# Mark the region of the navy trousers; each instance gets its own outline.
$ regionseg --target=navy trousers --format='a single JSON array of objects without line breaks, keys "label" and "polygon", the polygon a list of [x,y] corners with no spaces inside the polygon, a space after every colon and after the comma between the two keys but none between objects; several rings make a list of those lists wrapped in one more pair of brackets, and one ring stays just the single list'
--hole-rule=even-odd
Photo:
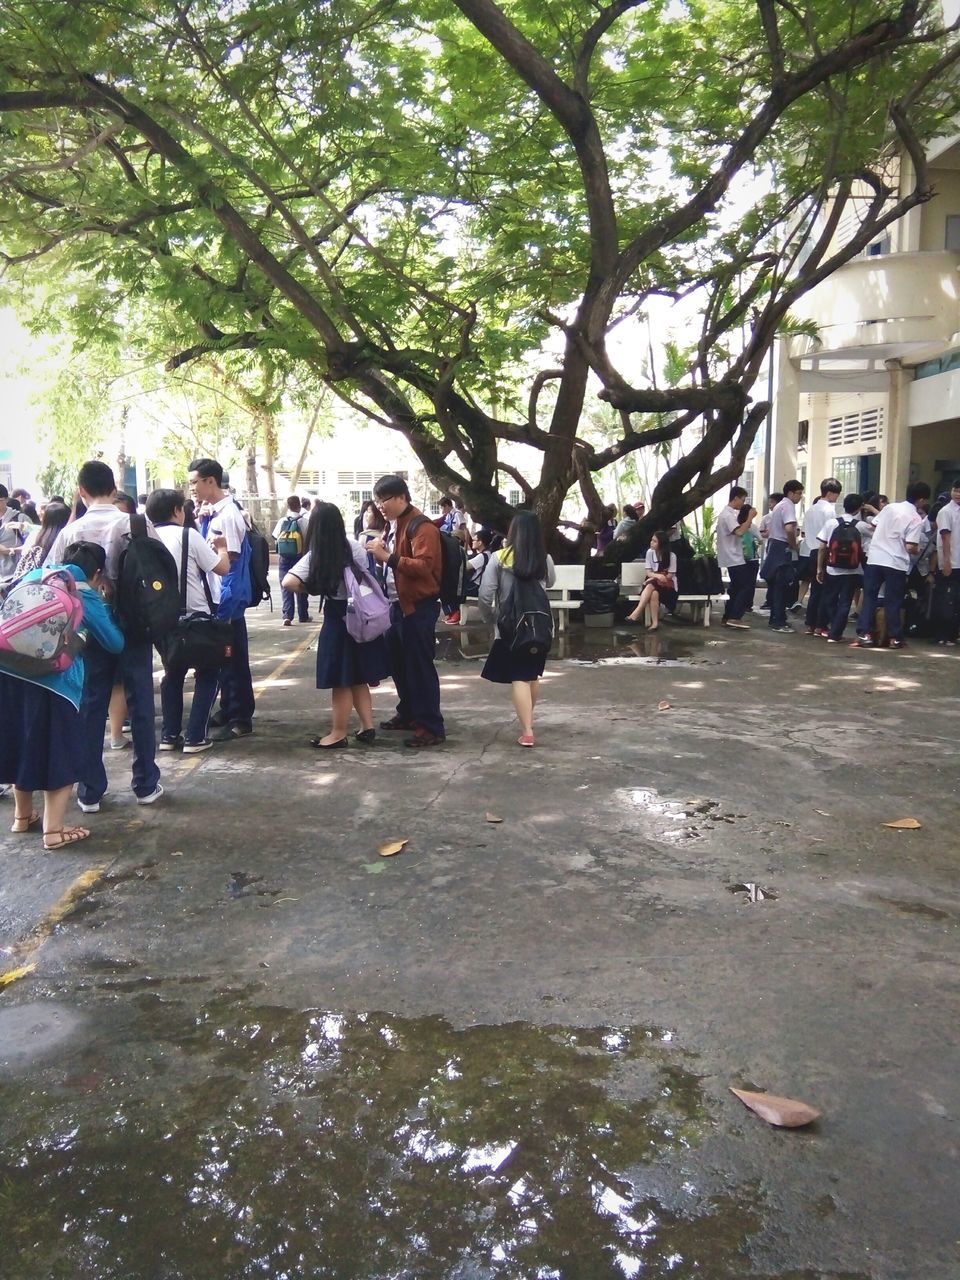
[{"label": "navy trousers", "polygon": [[767,553],[762,566],[762,574],[768,586],[769,624],[770,628],[780,628],[786,626],[786,614],[790,590],[796,579],[796,571],[788,544],[771,538],[768,542]]},{"label": "navy trousers", "polygon": [[[205,740],[210,715],[218,687],[218,669],[196,670],[193,700],[185,736],[186,743],[199,743]],[[184,708],[184,683],[189,669],[184,667],[167,667],[161,682],[161,701],[163,728],[163,736],[168,739],[175,739],[181,734]]]},{"label": "navy trousers", "polygon": [[749,561],[743,564],[728,567],[729,581],[728,600],[724,610],[723,620],[740,620],[751,604],[754,596],[759,565],[758,561]]},{"label": "navy trousers", "polygon": [[155,711],[153,677],[153,646],[147,641],[128,643],[120,654],[108,653],[90,636],[84,650],[84,685],[80,711],[81,755],[81,772],[78,787],[78,799],[84,803],[97,803],[107,789],[107,778],[103,763],[103,738],[110,697],[116,675],[122,683],[127,700],[133,748],[132,787],[138,797],[149,795],[156,789],[160,776],[156,761]]},{"label": "navy trousers", "polygon": [[882,586],[884,594],[883,604],[886,616],[889,639],[902,639],[902,627],[901,612],[906,591],[908,571],[867,563],[864,572],[864,595],[857,630],[859,634],[864,635],[872,631],[879,593]]},{"label": "navy trousers", "polygon": [[391,609],[391,627],[387,635],[392,677],[398,692],[397,716],[440,737],[445,734],[444,723],[440,710],[440,687],[435,663],[436,625],[439,614],[439,601],[427,600],[417,605],[412,614],[404,616],[398,603],[394,602]]},{"label": "navy trousers", "polygon": [[239,723],[251,724],[255,709],[255,700],[249,662],[249,647],[245,615],[232,619],[232,655],[220,669],[219,676],[221,695],[220,705],[223,722],[230,725]]},{"label": "navy trousers", "polygon": [[294,566],[298,562],[298,557],[291,557],[279,556],[279,574],[281,585],[281,598],[282,616],[284,620],[293,620],[296,600],[296,610],[298,618],[301,623],[309,621],[309,597],[305,592],[294,593],[284,590],[282,586],[283,578]]},{"label": "navy trousers", "polygon": [[846,627],[852,602],[857,588],[862,585],[863,579],[860,573],[836,575],[826,574],[822,587],[821,604],[821,614],[829,631],[829,639],[840,640]]}]

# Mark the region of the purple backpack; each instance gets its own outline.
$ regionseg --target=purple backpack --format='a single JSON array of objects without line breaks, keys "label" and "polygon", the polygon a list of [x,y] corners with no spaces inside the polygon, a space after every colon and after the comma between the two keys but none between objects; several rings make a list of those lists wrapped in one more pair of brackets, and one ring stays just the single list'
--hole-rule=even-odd
[{"label": "purple backpack", "polygon": [[354,581],[350,580],[349,571],[344,571],[344,584],[347,595],[346,626],[348,633],[356,643],[366,643],[381,637],[390,627],[390,604],[376,580],[367,573],[358,571],[355,565],[351,564],[348,569],[352,571]]},{"label": "purple backpack", "polygon": [[83,605],[74,578],[67,570],[53,568],[40,576],[23,578],[12,585],[0,606],[0,669],[16,676],[26,677],[54,675],[67,669],[82,646]]}]

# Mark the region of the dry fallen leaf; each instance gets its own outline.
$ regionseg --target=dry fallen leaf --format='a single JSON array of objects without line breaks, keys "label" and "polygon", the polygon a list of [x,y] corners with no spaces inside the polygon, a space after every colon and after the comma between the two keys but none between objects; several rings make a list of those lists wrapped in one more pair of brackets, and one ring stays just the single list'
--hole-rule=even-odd
[{"label": "dry fallen leaf", "polygon": [[172,851],[170,857],[180,857],[184,856],[182,851]]},{"label": "dry fallen leaf", "polygon": [[0,988],[5,987],[22,978],[34,972],[36,968],[35,964],[31,963],[7,971],[7,972],[0,974]]},{"label": "dry fallen leaf", "polygon": [[824,811],[814,807],[813,812],[825,817],[830,818],[832,815]]},{"label": "dry fallen leaf", "polygon": [[408,842],[408,839],[400,839],[382,844],[378,850],[381,857],[388,857],[398,854],[405,846]]},{"label": "dry fallen leaf", "polygon": [[773,1126],[795,1128],[804,1126],[819,1118],[821,1112],[803,1102],[771,1094],[738,1089],[731,1086],[729,1090],[749,1108]]},{"label": "dry fallen leaf", "polygon": [[504,822],[502,818],[488,811],[485,816],[486,822],[495,824]]},{"label": "dry fallen leaf", "polygon": [[910,817],[906,817],[893,821],[882,824],[886,827],[895,829],[910,830],[921,829],[922,825],[917,819]]},{"label": "dry fallen leaf", "polygon": [[664,711],[670,709],[672,705],[668,700],[663,700],[658,703],[657,711]]}]

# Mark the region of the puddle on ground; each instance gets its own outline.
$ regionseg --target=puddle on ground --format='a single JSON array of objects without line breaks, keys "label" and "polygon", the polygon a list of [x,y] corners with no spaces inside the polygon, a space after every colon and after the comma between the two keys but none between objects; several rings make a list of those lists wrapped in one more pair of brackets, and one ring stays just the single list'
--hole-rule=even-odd
[{"label": "puddle on ground", "polygon": [[191,1012],[182,999],[156,992],[87,1008],[79,1033],[21,1071],[0,1071],[0,1221],[5,1280],[46,1280],[52,1276],[134,1277],[397,1277],[409,1280],[454,1277],[730,1277],[746,1274],[749,1241],[761,1228],[762,1197],[757,1187],[700,1183],[690,1171],[690,1152],[713,1127],[694,1059],[665,1030],[647,1027],[471,1026],[459,1030],[442,1019],[292,1010],[253,1003],[247,992],[224,994]]},{"label": "puddle on ground", "polygon": [[777,892],[756,882],[746,882],[727,886],[729,892],[739,895],[743,895],[748,902],[756,903],[768,900],[776,901],[779,896]]},{"label": "puddle on ground", "polygon": [[723,824],[732,824],[746,815],[721,811],[720,802],[708,799],[687,799],[682,801],[660,796],[655,789],[631,788],[619,793],[632,809],[637,810],[648,823],[650,837],[668,843],[697,840]]},{"label": "puddle on ground", "polygon": [[[694,646],[683,643],[683,637],[655,635],[615,627],[592,630],[588,628],[577,629],[562,635],[555,635],[548,662],[566,661],[576,665],[612,665],[621,664],[659,666],[722,665],[717,658],[706,658],[698,654]],[[467,629],[454,627],[449,633],[437,633],[435,659],[441,663],[483,662],[489,651],[492,635],[488,628]]]}]

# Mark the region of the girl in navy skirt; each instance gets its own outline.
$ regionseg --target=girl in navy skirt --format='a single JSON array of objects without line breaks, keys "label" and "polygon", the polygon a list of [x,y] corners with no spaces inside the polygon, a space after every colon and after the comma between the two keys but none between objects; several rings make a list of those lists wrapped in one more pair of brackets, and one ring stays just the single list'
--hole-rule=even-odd
[{"label": "girl in navy skirt", "polygon": [[374,742],[375,734],[370,688],[390,676],[390,662],[385,636],[360,645],[349,634],[346,627],[347,592],[343,574],[365,573],[369,581],[367,554],[355,540],[347,538],[341,512],[335,505],[321,502],[314,506],[306,532],[307,551],[283,579],[283,590],[320,595],[323,599],[323,622],[318,645],[317,668],[317,688],[332,690],[332,728],[326,735],[311,738],[311,745],[320,749],[345,748],[351,708],[356,710],[362,727],[353,736],[366,746]]},{"label": "girl in navy skirt", "polygon": [[[44,792],[43,845],[53,851],[89,837],[88,828],[65,825],[64,819],[69,796],[80,775],[80,734],[79,711],[84,675],[82,652],[65,671],[53,675],[25,678],[0,671],[0,782],[13,783],[16,806],[12,832],[24,835],[41,821],[41,814],[33,809],[33,791]],[[122,651],[124,638],[98,591],[106,558],[103,547],[86,541],[69,545],[64,555],[64,566],[75,579],[83,606],[83,625],[109,653]],[[24,578],[34,580],[58,565],[30,571]]]},{"label": "girl in navy skirt", "polygon": [[635,609],[625,620],[631,623],[641,623],[648,602],[654,619],[648,630],[656,630],[659,625],[659,608],[661,604],[671,613],[676,607],[678,598],[677,587],[677,555],[671,551],[668,536],[664,530],[653,534],[645,559],[647,576]]},{"label": "girl in navy skirt", "polygon": [[[553,561],[546,553],[538,517],[533,512],[518,512],[511,522],[503,548],[492,555],[485,568],[479,590],[478,604],[484,620],[496,623],[501,600],[509,595],[515,578],[539,581],[547,590],[556,580]],[[521,728],[518,744],[524,747],[534,747],[533,714],[546,659],[546,652],[533,657],[515,654],[501,637],[495,625],[495,639],[481,673],[481,677],[495,683],[510,684],[513,703]]]}]

